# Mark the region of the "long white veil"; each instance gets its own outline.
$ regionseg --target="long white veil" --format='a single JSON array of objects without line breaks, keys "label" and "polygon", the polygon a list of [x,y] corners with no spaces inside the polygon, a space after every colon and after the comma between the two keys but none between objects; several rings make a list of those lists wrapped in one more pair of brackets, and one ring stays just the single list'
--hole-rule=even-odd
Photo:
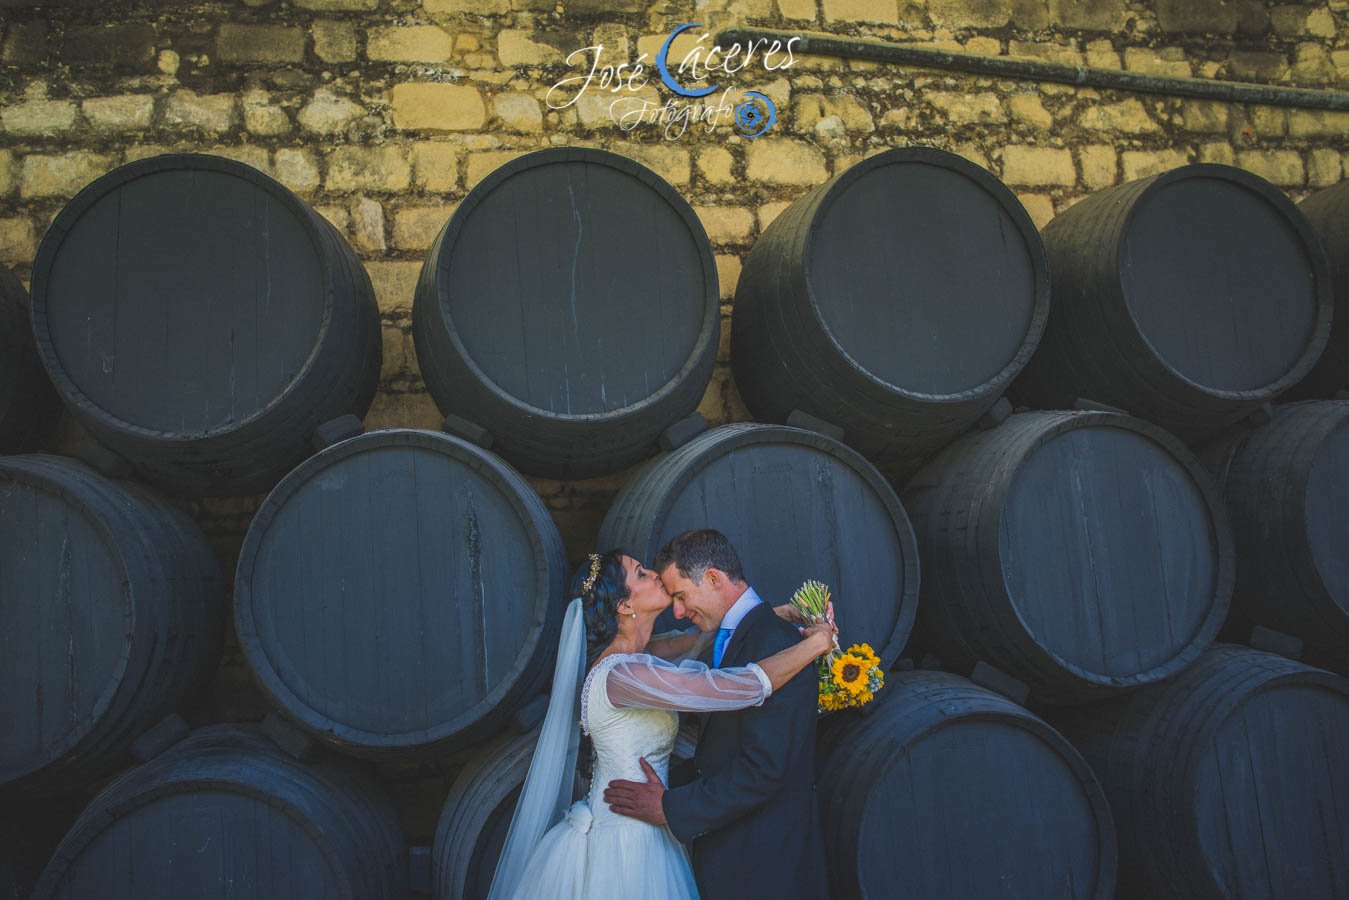
[{"label": "long white veil", "polygon": [[547,712],[495,872],[489,894],[489,900],[506,900],[515,894],[530,855],[548,829],[561,820],[571,802],[580,737],[579,724],[579,691],[584,671],[585,647],[582,601],[579,597],[571,601],[566,611],[560,636],[552,686]]}]

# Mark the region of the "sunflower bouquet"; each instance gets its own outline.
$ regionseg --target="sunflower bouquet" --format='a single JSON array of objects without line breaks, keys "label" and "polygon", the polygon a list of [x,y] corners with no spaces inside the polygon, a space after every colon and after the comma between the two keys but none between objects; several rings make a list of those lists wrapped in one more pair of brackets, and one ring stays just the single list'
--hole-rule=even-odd
[{"label": "sunflower bouquet", "polygon": [[[884,684],[884,672],[874,651],[868,643],[853,644],[846,651],[836,648],[820,657],[817,663],[819,674],[818,712],[822,713],[862,706],[871,701]],[[808,622],[824,621],[830,598],[829,587],[818,581],[808,579],[793,595],[790,602]]]}]

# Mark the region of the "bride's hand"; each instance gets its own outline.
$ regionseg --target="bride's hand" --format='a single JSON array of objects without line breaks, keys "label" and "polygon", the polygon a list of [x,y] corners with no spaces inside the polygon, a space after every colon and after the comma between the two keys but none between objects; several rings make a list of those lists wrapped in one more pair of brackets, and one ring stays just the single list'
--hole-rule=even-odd
[{"label": "bride's hand", "polygon": [[821,621],[798,627],[805,640],[814,640],[815,654],[817,656],[837,647],[835,634],[836,630],[831,621]]}]

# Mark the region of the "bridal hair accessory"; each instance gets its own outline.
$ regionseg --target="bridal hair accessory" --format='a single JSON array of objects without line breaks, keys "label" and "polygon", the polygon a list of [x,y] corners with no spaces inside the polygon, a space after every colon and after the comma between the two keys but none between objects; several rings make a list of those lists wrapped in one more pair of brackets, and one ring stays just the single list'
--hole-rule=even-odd
[{"label": "bridal hair accessory", "polygon": [[591,562],[588,576],[585,581],[582,588],[582,593],[587,592],[592,589],[600,569],[600,556],[595,553],[590,553],[589,558]]}]

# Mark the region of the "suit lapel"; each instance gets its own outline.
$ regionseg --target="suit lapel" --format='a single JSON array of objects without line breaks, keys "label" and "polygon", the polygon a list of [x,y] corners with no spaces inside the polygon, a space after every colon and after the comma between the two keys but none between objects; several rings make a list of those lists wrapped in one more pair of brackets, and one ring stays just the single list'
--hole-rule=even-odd
[{"label": "suit lapel", "polygon": [[724,651],[721,667],[726,668],[741,665],[743,661],[741,655],[748,634],[762,619],[763,615],[773,615],[766,602],[760,602],[747,613],[733,632]]}]

